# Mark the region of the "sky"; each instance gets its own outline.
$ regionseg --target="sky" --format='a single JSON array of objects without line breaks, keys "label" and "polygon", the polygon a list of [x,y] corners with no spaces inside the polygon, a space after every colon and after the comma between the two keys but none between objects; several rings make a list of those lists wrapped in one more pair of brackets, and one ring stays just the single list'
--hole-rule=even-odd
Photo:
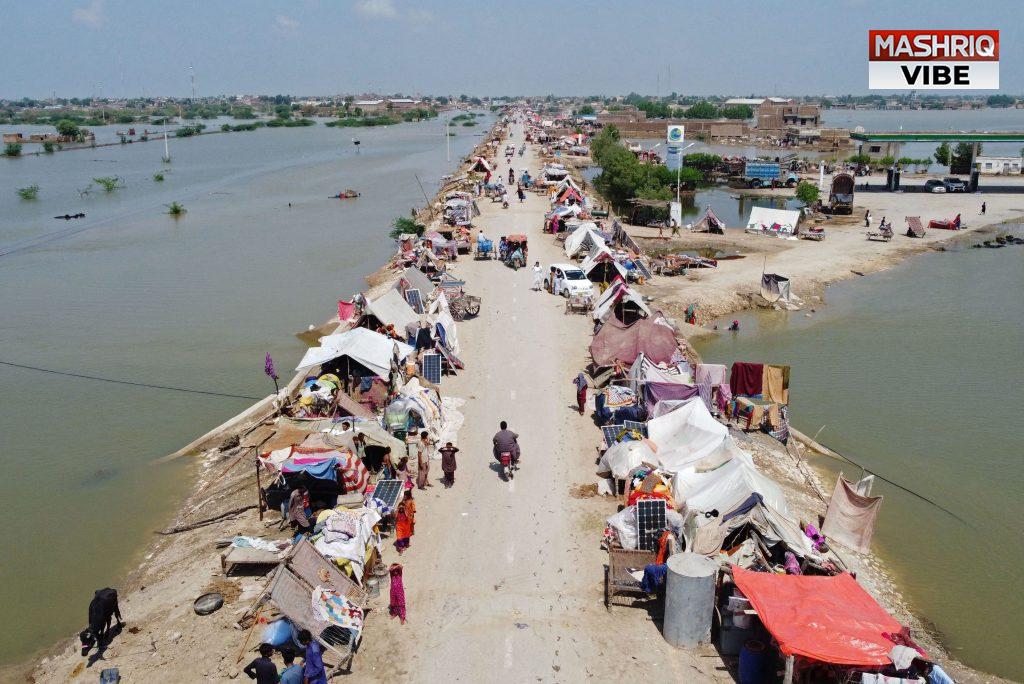
[{"label": "sky", "polygon": [[1000,93],[1024,94],[1023,0],[818,0],[608,1],[466,0],[177,0],[170,2],[115,0],[5,0],[2,4],[5,39],[1,46],[0,97],[187,96],[191,93],[189,65],[194,65],[197,95],[383,93],[497,95],[508,94],[557,95],[623,94],[830,95],[867,92],[867,33],[869,29],[1000,29]]}]

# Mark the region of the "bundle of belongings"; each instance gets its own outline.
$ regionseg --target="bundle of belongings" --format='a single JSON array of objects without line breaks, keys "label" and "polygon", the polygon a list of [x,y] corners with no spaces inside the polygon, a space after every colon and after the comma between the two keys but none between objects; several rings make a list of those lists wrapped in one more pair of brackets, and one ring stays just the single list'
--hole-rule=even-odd
[{"label": "bundle of belongings", "polygon": [[322,511],[318,515],[311,539],[316,550],[325,558],[333,562],[356,582],[361,584],[367,560],[375,550],[379,550],[380,539],[373,529],[381,519],[380,513],[372,508],[364,506],[354,509],[345,508],[339,507]]},{"label": "bundle of belongings", "polygon": [[596,412],[601,425],[621,424],[625,421],[640,421],[646,417],[646,411],[640,403],[635,392],[626,387],[614,385],[610,385],[595,395]]},{"label": "bundle of belongings", "polygon": [[784,443],[788,438],[788,394],[790,374],[790,366],[737,362],[732,365],[729,384],[733,398],[730,408],[730,416],[746,423],[746,429],[764,429]]}]

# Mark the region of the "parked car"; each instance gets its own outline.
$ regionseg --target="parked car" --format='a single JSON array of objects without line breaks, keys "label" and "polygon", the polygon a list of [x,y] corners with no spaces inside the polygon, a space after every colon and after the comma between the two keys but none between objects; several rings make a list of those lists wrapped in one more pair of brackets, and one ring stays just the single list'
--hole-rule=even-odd
[{"label": "parked car", "polygon": [[954,177],[947,177],[942,180],[947,192],[967,192],[967,183],[961,179]]},{"label": "parked car", "polygon": [[934,179],[928,179],[924,185],[926,191],[933,193],[946,193],[946,186],[942,180]]},{"label": "parked car", "polygon": [[[594,288],[584,272],[578,267],[571,264],[560,263],[550,265],[554,272],[555,284],[561,295],[566,297],[577,294],[586,295],[593,294]],[[550,290],[552,289],[549,282],[551,275],[550,268],[544,284]]]}]

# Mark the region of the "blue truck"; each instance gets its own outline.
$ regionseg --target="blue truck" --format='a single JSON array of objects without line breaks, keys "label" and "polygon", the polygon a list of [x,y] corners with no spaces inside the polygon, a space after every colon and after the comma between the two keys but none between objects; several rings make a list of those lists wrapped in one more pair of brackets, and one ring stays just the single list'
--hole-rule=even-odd
[{"label": "blue truck", "polygon": [[797,174],[791,172],[784,178],[781,164],[776,162],[747,161],[744,168],[744,180],[750,188],[768,187],[772,185],[772,181],[793,188],[798,182]]}]

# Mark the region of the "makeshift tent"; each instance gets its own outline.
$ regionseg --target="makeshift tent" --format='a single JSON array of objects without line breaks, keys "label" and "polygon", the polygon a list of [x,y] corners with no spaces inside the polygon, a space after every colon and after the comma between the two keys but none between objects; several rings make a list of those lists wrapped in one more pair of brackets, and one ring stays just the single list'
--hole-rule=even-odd
[{"label": "makeshift tent", "polygon": [[[732,548],[739,540],[730,536],[746,527],[757,534],[766,547],[774,547],[781,542],[786,550],[792,551],[800,559],[813,554],[810,541],[801,530],[798,522],[782,514],[766,503],[760,494],[753,493],[739,503],[720,510],[718,516],[707,518],[702,514],[694,514],[690,519],[685,532],[688,549],[695,553],[710,555],[719,553],[727,541]],[[772,555],[776,558],[785,557],[777,549]],[[693,523],[703,523],[694,530]]]},{"label": "makeshift tent", "polygon": [[657,445],[657,466],[672,472],[679,472],[699,463],[706,468],[716,466],[743,452],[734,443],[726,426],[716,421],[702,401],[691,401],[660,417],[648,421],[648,438]]},{"label": "makeshift tent", "polygon": [[799,656],[826,663],[859,667],[881,667],[890,664],[889,654],[895,644],[882,633],[897,634],[903,629],[900,623],[890,615],[846,572],[835,576],[813,575],[788,575],[752,572],[733,566],[733,577],[736,585],[750,602],[759,619],[778,644],[781,652],[787,656]]},{"label": "makeshift tent", "polygon": [[791,284],[789,279],[778,274],[770,273],[763,273],[761,279],[761,296],[769,302],[776,302],[781,300],[786,302],[790,302],[791,292]]},{"label": "makeshift tent", "polygon": [[725,224],[717,216],[713,211],[708,205],[704,216],[690,228],[694,232],[700,232],[716,234],[724,234],[724,230]]},{"label": "makeshift tent", "polygon": [[639,320],[628,326],[613,317],[607,321],[593,338],[589,350],[596,367],[612,366],[617,361],[626,364],[632,364],[641,353],[653,363],[669,363],[679,346],[674,331],[669,327],[649,318]]},{"label": "makeshift tent", "polygon": [[381,323],[385,325],[393,325],[395,330],[401,333],[409,323],[416,324],[419,320],[419,316],[409,305],[402,295],[396,290],[389,290],[378,298],[369,302],[366,307],[365,313],[372,315]]},{"label": "makeshift tent", "polygon": [[616,276],[624,280],[627,275],[627,269],[617,262],[613,253],[608,247],[602,244],[593,248],[588,256],[582,263],[580,267],[591,282],[600,283],[610,283]]},{"label": "makeshift tent", "polygon": [[800,212],[755,206],[751,210],[750,218],[748,219],[746,231],[753,233],[775,234],[781,236],[790,236],[794,234],[800,217]]},{"label": "makeshift tent", "polygon": [[470,171],[474,171],[486,173],[490,173],[492,171],[492,167],[488,161],[482,157],[478,156],[471,167],[470,166]]},{"label": "makeshift tent", "polygon": [[591,222],[583,222],[570,234],[566,237],[564,246],[565,252],[568,257],[574,257],[585,250],[590,251],[594,246],[601,247],[605,246],[605,241],[598,231],[595,224]]},{"label": "makeshift tent", "polygon": [[577,216],[582,213],[582,207],[579,205],[557,205],[544,215],[546,220],[551,220],[557,217],[563,218],[571,216]]},{"label": "makeshift tent", "polygon": [[646,355],[641,352],[634,361],[627,376],[630,388],[635,392],[639,392],[643,383],[648,382],[686,384],[693,384],[693,380],[687,364],[671,365],[660,366],[651,361]]},{"label": "makeshift tent", "polygon": [[598,473],[610,472],[615,479],[625,479],[633,469],[644,463],[653,464],[657,458],[648,440],[625,440],[611,445],[601,456],[598,463]]},{"label": "makeshift tent", "polygon": [[613,315],[621,322],[628,324],[651,315],[651,311],[644,302],[640,294],[631,289],[622,280],[617,280],[608,287],[595,304],[592,315],[595,320],[604,321]]},{"label": "makeshift tent", "polygon": [[753,494],[759,494],[764,502],[778,512],[788,516],[788,508],[785,497],[778,484],[758,471],[750,455],[736,447],[733,457],[727,462],[710,471],[698,472],[688,469],[677,472],[672,479],[673,495],[680,504],[685,501],[690,510],[705,512],[714,509],[725,515]]},{"label": "makeshift tent", "polygon": [[308,349],[296,370],[303,371],[344,356],[348,357],[382,378],[390,378],[392,356],[397,352],[398,361],[403,360],[414,351],[412,347],[381,334],[364,328],[354,328],[341,333],[320,338],[321,346]]},{"label": "makeshift tent", "polygon": [[863,496],[856,492],[850,482],[839,476],[829,503],[821,530],[825,535],[854,550],[864,553],[869,553],[875,521],[882,502],[882,497]]},{"label": "makeshift tent", "polygon": [[649,411],[655,411],[659,403],[668,400],[688,400],[699,395],[699,391],[696,385],[677,382],[664,382],[648,381],[643,386],[643,400]]},{"label": "makeshift tent", "polygon": [[420,290],[422,297],[425,298],[434,290],[435,286],[423,272],[417,269],[411,268],[406,268],[403,272],[397,284],[397,285],[402,286],[402,290],[413,288]]}]

